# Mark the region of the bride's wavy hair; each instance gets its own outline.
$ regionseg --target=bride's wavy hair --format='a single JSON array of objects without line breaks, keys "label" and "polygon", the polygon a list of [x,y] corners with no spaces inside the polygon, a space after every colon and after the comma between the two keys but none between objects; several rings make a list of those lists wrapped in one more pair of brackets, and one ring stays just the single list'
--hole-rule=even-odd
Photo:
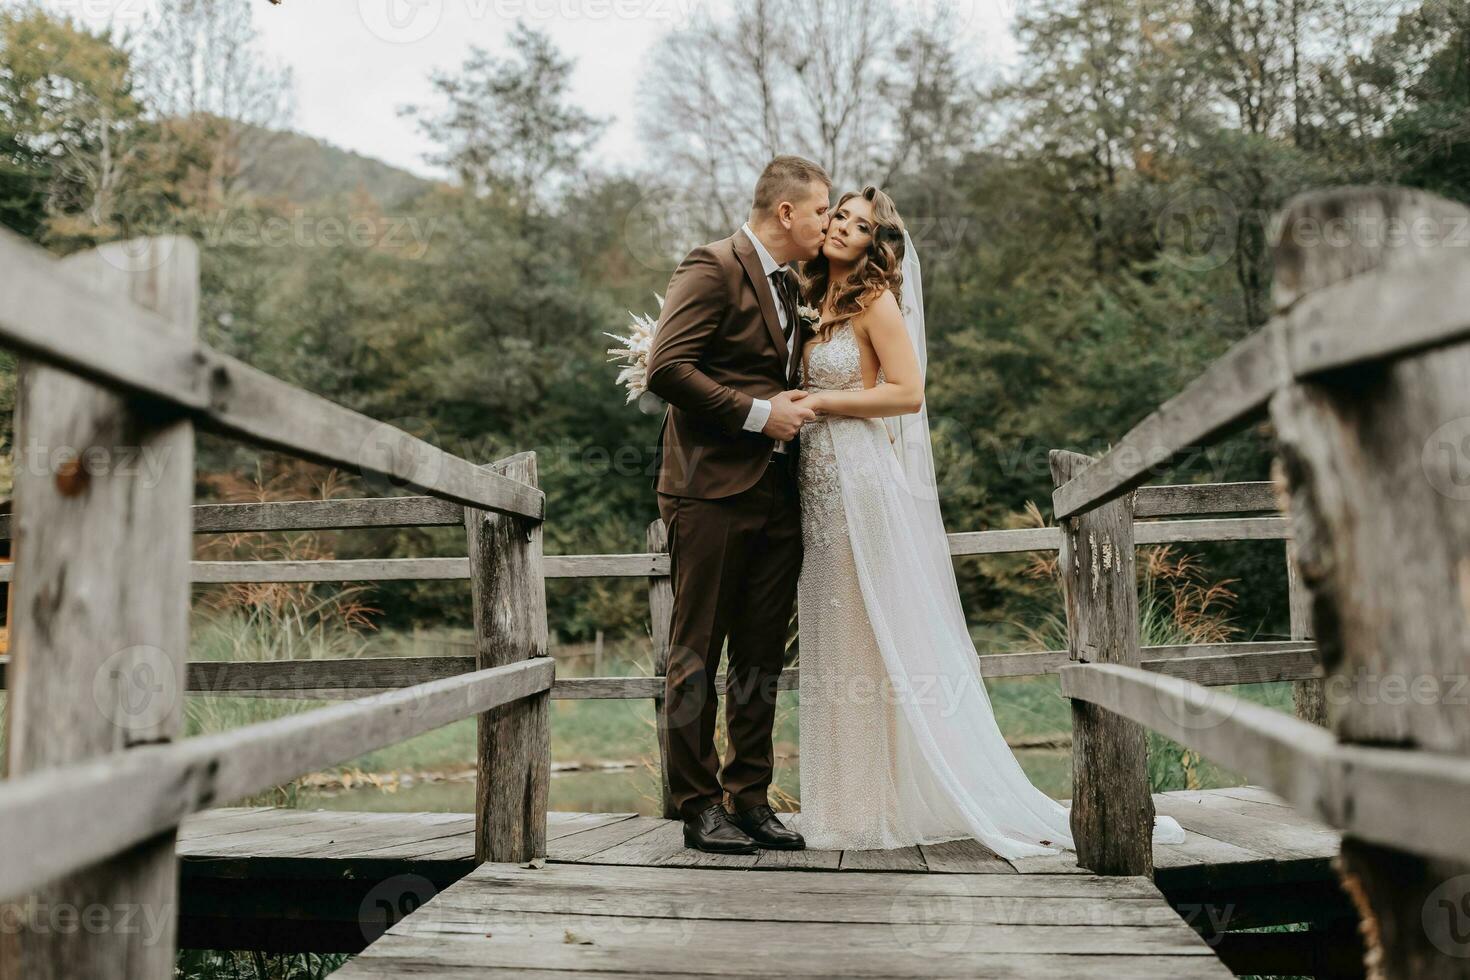
[{"label": "bride's wavy hair", "polygon": [[873,238],[853,269],[840,283],[831,284],[828,258],[823,253],[804,264],[802,270],[802,290],[805,303],[820,309],[829,289],[834,291],[831,317],[818,325],[808,333],[818,342],[826,342],[837,327],[859,315],[886,290],[892,291],[896,300],[902,301],[902,264],[904,256],[904,223],[893,200],[881,189],[869,184],[860,191],[848,191],[840,197],[834,212],[850,200],[861,197],[871,203],[874,225]]}]

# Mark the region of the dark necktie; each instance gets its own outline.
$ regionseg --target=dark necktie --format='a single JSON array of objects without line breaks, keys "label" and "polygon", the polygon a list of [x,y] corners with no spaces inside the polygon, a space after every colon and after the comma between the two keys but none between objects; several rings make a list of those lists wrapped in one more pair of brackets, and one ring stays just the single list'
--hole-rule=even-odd
[{"label": "dark necktie", "polygon": [[794,278],[788,269],[782,268],[771,272],[770,278],[775,288],[775,293],[781,303],[785,313],[785,324],[783,332],[789,351],[793,348],[798,321],[798,303],[797,290]]}]

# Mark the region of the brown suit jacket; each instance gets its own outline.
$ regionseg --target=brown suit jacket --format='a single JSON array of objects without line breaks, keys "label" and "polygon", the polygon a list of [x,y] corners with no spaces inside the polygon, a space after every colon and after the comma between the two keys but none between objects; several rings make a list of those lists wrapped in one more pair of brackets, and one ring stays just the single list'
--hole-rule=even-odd
[{"label": "brown suit jacket", "polygon": [[[758,433],[742,430],[754,398],[770,398],[791,386],[801,357],[802,333],[797,329],[791,379],[786,376],[788,350],[769,285],[752,242],[741,230],[730,238],[693,249],[674,272],[668,287],[649,362],[648,388],[669,402],[660,437],[655,490],[674,496],[709,499],[731,496],[754,485],[766,470],[775,441]],[[795,456],[798,441],[792,440],[787,449]]]}]

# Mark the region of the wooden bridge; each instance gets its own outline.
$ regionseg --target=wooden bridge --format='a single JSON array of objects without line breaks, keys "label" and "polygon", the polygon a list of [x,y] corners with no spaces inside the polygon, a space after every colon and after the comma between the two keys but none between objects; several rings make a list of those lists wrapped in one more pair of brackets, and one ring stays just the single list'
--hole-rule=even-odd
[{"label": "wooden bridge", "polygon": [[[888,852],[806,852],[717,857],[684,850],[670,816],[547,813],[550,697],[661,698],[661,678],[557,678],[547,653],[546,579],[622,575],[648,579],[657,668],[666,654],[669,590],[660,526],[639,555],[545,557],[534,455],[478,466],[227,358],[196,341],[198,251],[179,237],[118,243],[60,261],[0,232],[0,339],[25,358],[18,398],[9,629],[7,779],[0,787],[3,842],[0,977],[171,977],[176,945],[361,951],[341,976],[622,973],[901,976],[1219,977],[1235,972],[1398,977],[1470,977],[1470,720],[1464,683],[1470,659],[1470,259],[1465,208],[1405,190],[1350,189],[1300,197],[1287,208],[1277,259],[1277,316],[1098,458],[1053,452],[1055,528],[951,534],[954,555],[1056,550],[1067,597],[1068,650],[983,656],[986,676],[1057,672],[1073,710],[1073,853],[1007,863],[971,841]],[[268,663],[187,662],[189,594],[193,582],[414,579],[468,579],[475,617],[475,656]],[[1244,539],[1284,541],[1291,582],[1292,639],[1274,643],[1140,648],[1133,556],[1137,544]],[[313,813],[229,805],[318,769],[472,715],[479,720],[477,806],[474,815]],[[387,477],[422,497],[192,506],[195,426],[312,460]],[[466,558],[264,563],[190,561],[194,532],[463,525]],[[1172,459],[1266,416],[1275,428],[1279,462],[1270,484],[1143,486]],[[339,700],[329,707],[212,736],[180,738],[184,692],[188,692]],[[1150,795],[1143,729],[1155,729],[1260,784],[1227,790]],[[1295,681],[1297,718],[1237,699],[1223,685]],[[1189,832],[1185,845],[1150,847],[1154,813],[1176,816]],[[158,467],[120,465],[146,452]]]}]

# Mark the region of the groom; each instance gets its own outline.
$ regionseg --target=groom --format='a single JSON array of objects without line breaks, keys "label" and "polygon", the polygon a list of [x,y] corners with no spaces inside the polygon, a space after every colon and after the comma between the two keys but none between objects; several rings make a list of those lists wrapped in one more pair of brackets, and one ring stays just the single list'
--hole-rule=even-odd
[{"label": "groom", "polygon": [[[728,239],[696,248],[680,264],[669,284],[649,363],[647,387],[669,403],[661,434],[655,490],[668,535],[674,600],[665,700],[669,787],[684,823],[685,846],[718,853],[752,853],[758,848],[801,849],[805,841],[776,818],[766,799],[773,768],[772,727],[786,637],[803,554],[794,460],[800,428],[815,415],[800,403],[807,393],[795,389],[801,349],[796,282],[789,263],[816,257],[824,240],[831,183],[821,166],[796,156],[779,156],[767,164],[756,185],[748,222]],[[717,704],[715,676],[728,637],[726,720],[730,746],[721,768],[714,747]],[[734,815],[722,804],[727,792]]]}]

